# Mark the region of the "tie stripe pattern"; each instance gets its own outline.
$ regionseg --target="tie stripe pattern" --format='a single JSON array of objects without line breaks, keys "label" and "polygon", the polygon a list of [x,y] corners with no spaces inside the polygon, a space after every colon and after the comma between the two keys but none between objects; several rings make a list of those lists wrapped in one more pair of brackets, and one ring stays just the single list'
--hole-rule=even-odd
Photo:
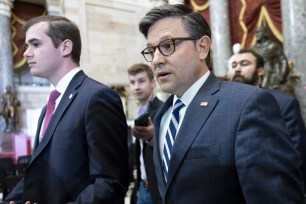
[{"label": "tie stripe pattern", "polygon": [[171,118],[168,130],[167,129],[165,140],[163,152],[163,168],[165,180],[167,182],[168,173],[168,169],[170,162],[171,157],[171,153],[174,142],[176,135],[179,122],[179,112],[180,110],[184,105],[181,101],[180,99],[177,99],[173,108],[172,115],[171,113]]}]

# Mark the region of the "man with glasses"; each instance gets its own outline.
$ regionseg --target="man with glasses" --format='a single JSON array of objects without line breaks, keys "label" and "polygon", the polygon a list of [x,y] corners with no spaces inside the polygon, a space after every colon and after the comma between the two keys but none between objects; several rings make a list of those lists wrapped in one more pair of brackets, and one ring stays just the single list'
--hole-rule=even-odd
[{"label": "man with glasses", "polygon": [[162,91],[166,92],[171,94],[159,111],[154,123],[155,133],[154,161],[161,203],[253,203],[303,203],[303,187],[298,156],[288,136],[288,132],[275,99],[265,90],[239,83],[220,81],[209,71],[210,63],[211,32],[207,23],[200,13],[194,12],[188,7],[183,5],[167,5],[151,9],[139,22],[139,28],[147,41],[147,48],[141,51],[147,61],[151,62],[151,66]]}]

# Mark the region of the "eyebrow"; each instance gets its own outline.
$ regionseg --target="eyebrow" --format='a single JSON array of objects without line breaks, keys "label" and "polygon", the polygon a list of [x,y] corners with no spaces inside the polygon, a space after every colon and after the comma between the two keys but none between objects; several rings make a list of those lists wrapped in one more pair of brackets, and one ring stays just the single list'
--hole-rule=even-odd
[{"label": "eyebrow", "polygon": [[31,38],[33,39],[27,40],[29,41],[24,43],[28,44],[31,44],[36,41],[40,41],[40,40],[36,38]]},{"label": "eyebrow", "polygon": [[157,44],[157,45],[153,45],[149,43],[147,43],[147,47],[154,47],[158,45],[159,43],[163,41],[168,39],[175,38],[175,37],[169,35],[165,35],[167,36],[162,36],[164,37],[160,38],[158,43]]}]

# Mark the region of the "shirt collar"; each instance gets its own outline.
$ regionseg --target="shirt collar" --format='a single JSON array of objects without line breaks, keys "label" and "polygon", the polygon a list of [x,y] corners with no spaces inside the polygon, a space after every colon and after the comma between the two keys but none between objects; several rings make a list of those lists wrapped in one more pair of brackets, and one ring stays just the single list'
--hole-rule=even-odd
[{"label": "shirt collar", "polygon": [[65,75],[59,82],[55,88],[55,89],[61,93],[61,94],[65,92],[70,82],[75,75],[80,71],[81,71],[80,67],[78,67],[73,69]]}]

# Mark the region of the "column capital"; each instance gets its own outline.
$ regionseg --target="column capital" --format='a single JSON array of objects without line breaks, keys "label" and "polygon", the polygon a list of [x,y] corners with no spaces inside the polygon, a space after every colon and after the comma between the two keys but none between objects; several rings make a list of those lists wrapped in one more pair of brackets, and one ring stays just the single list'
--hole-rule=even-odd
[{"label": "column capital", "polygon": [[63,1],[61,0],[47,0],[46,3],[46,7],[48,11],[48,14],[51,15],[56,15],[56,16],[64,14],[63,13],[64,8],[63,3]]},{"label": "column capital", "polygon": [[13,1],[15,0],[0,0],[0,15],[4,15],[8,17],[10,17],[11,13],[11,8],[13,8]]},{"label": "column capital", "polygon": [[169,0],[168,3],[169,1],[169,5],[174,4],[184,4],[184,0]]}]

